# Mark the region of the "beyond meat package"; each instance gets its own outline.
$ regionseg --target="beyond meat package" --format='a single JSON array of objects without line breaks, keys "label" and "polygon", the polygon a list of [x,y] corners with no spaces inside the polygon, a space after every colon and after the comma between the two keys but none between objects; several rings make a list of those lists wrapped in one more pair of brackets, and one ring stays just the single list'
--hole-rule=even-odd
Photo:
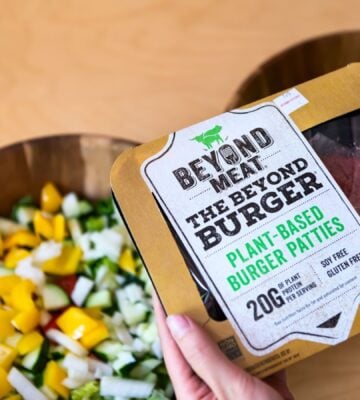
[{"label": "beyond meat package", "polygon": [[300,85],[293,89],[270,97],[244,108],[230,111],[152,142],[124,152],[116,161],[111,172],[111,183],[115,199],[131,232],[167,313],[186,313],[206,328],[226,355],[252,373],[263,377],[348,338],[360,332],[360,315],[358,311],[360,288],[360,221],[357,211],[360,207],[360,170],[359,166],[360,122],[360,64],[354,64]]}]

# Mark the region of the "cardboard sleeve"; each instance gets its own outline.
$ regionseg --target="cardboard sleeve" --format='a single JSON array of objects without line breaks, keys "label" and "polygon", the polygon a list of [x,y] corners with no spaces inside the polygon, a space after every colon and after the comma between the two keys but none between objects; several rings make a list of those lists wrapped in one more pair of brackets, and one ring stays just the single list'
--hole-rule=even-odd
[{"label": "cardboard sleeve", "polygon": [[[114,163],[111,173],[111,186],[119,208],[124,217],[151,277],[167,313],[186,313],[207,329],[210,334],[222,347],[230,337],[236,342],[242,356],[234,360],[254,374],[264,377],[284,368],[293,363],[325,349],[327,345],[308,341],[296,340],[291,341],[262,358],[249,353],[237,337],[228,321],[216,321],[210,317],[201,299],[197,288],[180,249],[147,185],[142,178],[140,170],[143,162],[159,152],[167,143],[167,136],[124,152]],[[359,139],[359,114],[348,114],[360,109],[360,64],[353,64],[341,69],[297,86],[298,91],[310,102],[305,106],[300,108],[291,114],[292,119],[302,132],[307,131],[306,135],[318,153],[329,166],[340,185],[350,185],[345,191],[356,208],[360,204],[358,200],[358,190],[353,190],[356,185],[358,173],[357,168],[353,168],[351,177],[336,172],[343,164],[342,156],[350,159],[352,163],[357,165],[358,155],[345,139],[342,133],[337,134],[330,144],[328,134],[317,136],[313,128],[345,115],[345,126],[349,120],[351,127],[346,131],[352,142]],[[360,315],[359,312],[353,324],[350,336],[360,333]],[[281,359],[281,354],[289,350],[293,353],[297,353],[298,357],[286,360]],[[270,101],[280,94],[276,94],[261,100],[256,103]],[[338,156],[339,163],[334,163],[333,155]],[[326,133],[326,123],[323,127]],[[246,107],[257,104],[253,103]]]}]

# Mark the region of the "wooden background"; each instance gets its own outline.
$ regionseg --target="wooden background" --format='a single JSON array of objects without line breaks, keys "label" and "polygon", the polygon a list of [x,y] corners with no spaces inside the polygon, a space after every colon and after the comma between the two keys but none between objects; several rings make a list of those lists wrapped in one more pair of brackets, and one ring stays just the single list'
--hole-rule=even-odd
[{"label": "wooden background", "polygon": [[[299,41],[327,33],[360,28],[360,2],[356,0],[273,0],[192,0],[184,1],[156,0],[0,0],[0,145],[32,137],[65,132],[85,132],[104,133],[141,141],[147,141],[221,112],[240,83],[262,62],[272,55]],[[298,399],[360,399],[360,338],[356,338],[345,344],[313,357],[289,369],[290,384]]]}]

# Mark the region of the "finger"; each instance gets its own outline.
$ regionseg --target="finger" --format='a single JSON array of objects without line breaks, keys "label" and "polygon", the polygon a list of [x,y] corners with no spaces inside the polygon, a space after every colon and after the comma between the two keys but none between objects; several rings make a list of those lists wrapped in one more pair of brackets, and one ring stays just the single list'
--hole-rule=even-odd
[{"label": "finger", "polygon": [[167,318],[167,323],[172,334],[184,356],[192,368],[197,374],[212,390],[218,399],[233,399],[252,400],[256,399],[263,400],[280,400],[281,396],[273,389],[258,379],[253,377],[238,367],[225,356],[217,345],[208,335],[204,330],[188,317],[183,315],[172,315]]},{"label": "finger", "polygon": [[201,381],[194,373],[192,369],[182,354],[171,334],[167,326],[165,313],[158,297],[155,293],[153,299],[155,314],[165,361],[168,372],[178,399],[204,398],[205,386]]},{"label": "finger", "polygon": [[[173,315],[167,318],[167,323],[173,336],[177,343],[185,358],[199,377],[205,381],[214,392],[217,398],[231,398],[227,390],[229,383],[233,384],[236,380],[246,390],[250,376],[238,368],[226,358],[219,348],[205,332],[187,316]],[[238,392],[238,397],[242,394]]]}]

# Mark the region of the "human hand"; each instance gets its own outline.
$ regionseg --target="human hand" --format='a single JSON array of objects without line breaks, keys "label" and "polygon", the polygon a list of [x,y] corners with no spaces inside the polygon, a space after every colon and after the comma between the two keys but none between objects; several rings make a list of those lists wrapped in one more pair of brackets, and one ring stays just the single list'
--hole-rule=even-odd
[{"label": "human hand", "polygon": [[154,294],[154,305],[158,328],[167,368],[172,381],[177,400],[236,400],[294,400],[286,384],[286,379],[284,371],[267,378],[266,382],[252,376],[237,366],[224,355],[216,344],[201,327],[185,315],[173,315],[166,318],[164,311],[158,297]]}]

